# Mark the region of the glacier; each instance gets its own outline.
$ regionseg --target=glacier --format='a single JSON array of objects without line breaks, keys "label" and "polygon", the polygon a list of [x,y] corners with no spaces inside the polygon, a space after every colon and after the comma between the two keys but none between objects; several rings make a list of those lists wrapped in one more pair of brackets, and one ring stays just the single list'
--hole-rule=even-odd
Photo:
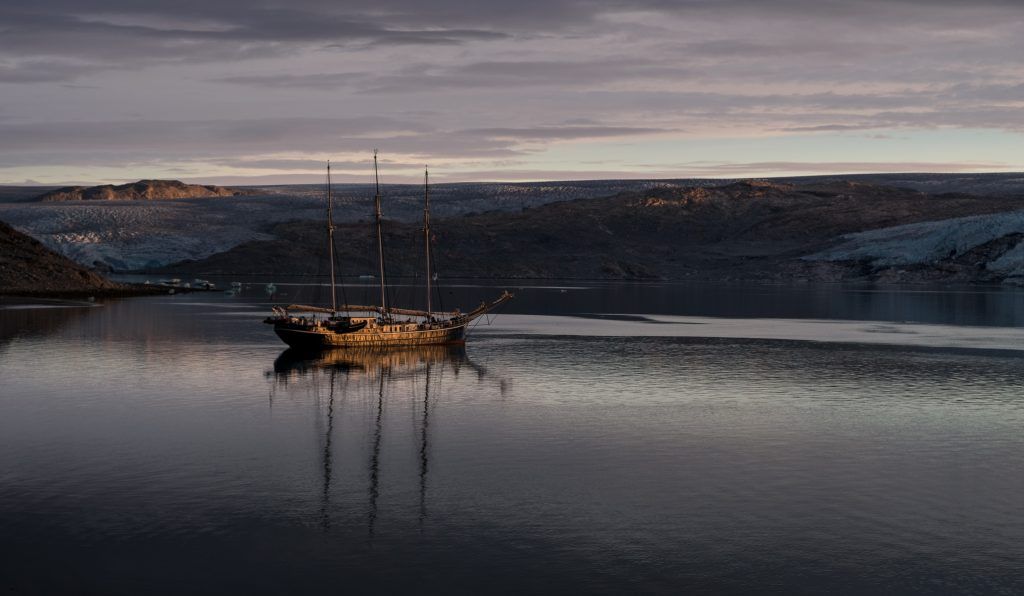
[{"label": "glacier", "polygon": [[[814,261],[854,261],[867,262],[877,268],[927,264],[954,257],[986,244],[1014,234],[1024,234],[1024,210],[1004,213],[966,217],[897,226],[844,235],[837,246],[808,256],[803,259]],[[1008,277],[1024,277],[1024,240],[986,264],[986,268]]]},{"label": "glacier", "polygon": [[119,271],[125,271],[156,267],[188,259],[201,259],[248,241],[272,238],[268,227],[281,221],[322,217],[322,202],[314,199],[263,200],[252,197],[233,197],[220,199],[189,199],[170,201],[121,201],[58,203],[28,203],[0,204],[0,218],[19,230],[36,238],[49,248],[85,265]]}]

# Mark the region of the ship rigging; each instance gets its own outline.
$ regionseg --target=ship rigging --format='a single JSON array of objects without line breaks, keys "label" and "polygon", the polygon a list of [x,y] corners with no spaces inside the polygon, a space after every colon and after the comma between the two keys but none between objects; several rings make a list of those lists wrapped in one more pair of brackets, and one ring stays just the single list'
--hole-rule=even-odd
[{"label": "ship rigging", "polygon": [[514,297],[507,290],[490,302],[483,302],[469,312],[433,310],[431,297],[432,283],[431,242],[429,173],[424,170],[424,203],[423,222],[426,274],[426,310],[395,307],[388,300],[383,234],[383,217],[377,153],[374,150],[374,216],[377,245],[380,298],[378,305],[338,305],[332,193],[329,162],[327,167],[326,210],[327,235],[330,275],[330,306],[291,305],[273,307],[273,314],[263,322],[273,326],[275,333],[290,347],[312,349],[351,347],[399,347],[424,345],[464,344],[469,325],[476,320]]}]

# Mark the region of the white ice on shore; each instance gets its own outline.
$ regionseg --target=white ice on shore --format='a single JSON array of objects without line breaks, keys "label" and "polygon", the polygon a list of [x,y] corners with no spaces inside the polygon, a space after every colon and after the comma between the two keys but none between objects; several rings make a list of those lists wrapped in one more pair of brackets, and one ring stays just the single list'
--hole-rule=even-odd
[{"label": "white ice on shore", "polygon": [[[997,239],[1015,233],[1024,233],[1024,210],[1006,213],[966,217],[898,226],[867,231],[843,236],[844,242],[835,248],[805,257],[809,260],[840,261],[867,261],[877,267],[885,267],[929,263],[960,254]],[[1024,243],[1021,243],[987,265],[989,269],[1011,276],[1024,276]]]}]

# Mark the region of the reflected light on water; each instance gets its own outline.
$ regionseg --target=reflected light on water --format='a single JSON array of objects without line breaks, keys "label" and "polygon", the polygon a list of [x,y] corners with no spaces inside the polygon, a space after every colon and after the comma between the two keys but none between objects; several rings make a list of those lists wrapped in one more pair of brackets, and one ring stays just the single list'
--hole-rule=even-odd
[{"label": "reflected light on water", "polygon": [[272,593],[337,589],[486,591],[871,593],[1020,592],[1024,541],[1019,464],[1024,458],[1024,355],[1010,343],[1019,329],[997,325],[1001,309],[982,331],[935,321],[928,325],[805,318],[752,320],[681,313],[624,313],[623,304],[572,313],[521,312],[477,329],[466,348],[306,354],[285,350],[261,321],[261,305],[191,298],[134,300],[83,308],[0,311],[0,548],[6,570],[0,588],[19,592]]}]

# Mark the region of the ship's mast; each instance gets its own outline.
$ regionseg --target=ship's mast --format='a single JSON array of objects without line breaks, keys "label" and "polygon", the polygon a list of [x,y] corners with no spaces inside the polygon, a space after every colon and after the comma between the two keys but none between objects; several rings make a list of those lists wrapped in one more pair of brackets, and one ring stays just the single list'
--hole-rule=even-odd
[{"label": "ship's mast", "polygon": [[431,298],[431,262],[430,239],[429,200],[429,176],[427,168],[425,166],[424,185],[424,193],[425,197],[424,204],[424,240],[426,263],[426,309],[429,318],[432,309]]},{"label": "ship's mast", "polygon": [[330,173],[330,163],[328,159],[327,166],[327,217],[328,239],[328,249],[330,268],[331,300],[331,305],[332,311],[337,312],[336,288],[334,253],[334,242],[333,237],[334,231],[332,207],[332,193]]},{"label": "ship's mast", "polygon": [[387,308],[385,270],[384,253],[382,231],[382,216],[377,154],[376,148],[374,154],[375,196],[375,214],[379,256],[380,296],[380,300],[383,313],[381,314],[387,319]]}]

